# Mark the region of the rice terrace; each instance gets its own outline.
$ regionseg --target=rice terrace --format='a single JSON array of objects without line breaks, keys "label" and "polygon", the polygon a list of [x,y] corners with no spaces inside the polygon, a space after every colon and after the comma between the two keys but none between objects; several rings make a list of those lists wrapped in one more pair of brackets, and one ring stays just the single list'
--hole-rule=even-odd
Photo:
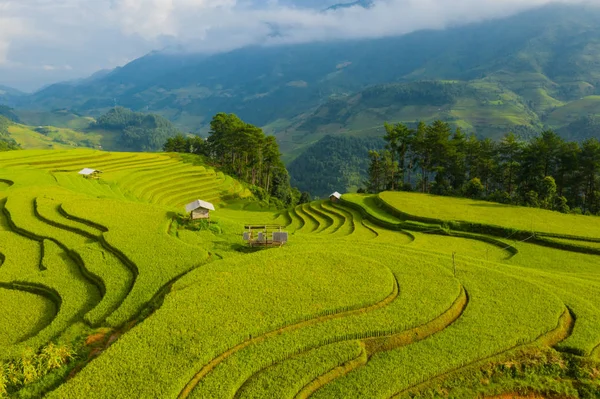
[{"label": "rice terrace", "polygon": [[[24,150],[0,153],[0,308],[0,397],[33,398],[310,398],[521,397],[591,398],[600,396],[600,225],[597,218],[469,200],[401,192],[384,192],[378,195],[342,194],[340,199],[312,201],[284,211],[265,207],[238,180],[174,153],[116,153],[88,150]],[[249,248],[242,234],[246,225],[280,225],[289,235],[286,245],[263,249]],[[215,205],[209,220],[188,221],[184,205],[199,197]],[[88,166],[102,172],[98,178],[85,178],[77,173]]]}]

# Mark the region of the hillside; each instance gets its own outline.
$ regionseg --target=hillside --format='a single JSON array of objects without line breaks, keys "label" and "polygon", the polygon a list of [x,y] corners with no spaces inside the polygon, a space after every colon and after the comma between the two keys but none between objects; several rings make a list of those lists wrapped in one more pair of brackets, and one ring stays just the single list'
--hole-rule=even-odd
[{"label": "hillside", "polygon": [[138,113],[116,106],[96,119],[72,113],[67,110],[39,111],[15,110],[5,106],[0,106],[0,117],[8,118],[4,135],[19,144],[22,149],[74,148],[79,147],[123,151],[155,151],[160,150],[168,139],[182,133],[174,127],[172,123],[159,115]]},{"label": "hillside", "polygon": [[[484,136],[498,136],[500,132],[514,127],[538,131],[545,126],[560,129],[579,118],[600,112],[593,95],[597,95],[600,76],[596,66],[599,61],[595,49],[600,42],[600,29],[596,23],[600,15],[600,7],[552,5],[507,18],[439,31],[421,31],[399,37],[363,40],[314,43],[274,47],[253,47],[210,56],[189,54],[152,53],[125,66],[85,81],[53,85],[21,100],[20,107],[40,109],[66,108],[81,114],[97,116],[114,106],[115,98],[123,107],[160,113],[188,132],[206,132],[210,116],[220,112],[233,112],[253,124],[267,127],[283,141],[295,140],[305,144],[315,140],[304,137],[305,127],[334,134],[337,129],[362,135],[387,120],[409,122],[421,118],[443,118]],[[475,92],[475,98],[465,95],[453,104],[442,104],[442,110],[436,102],[395,103],[393,97],[381,105],[361,99],[373,91],[415,81],[454,82]],[[336,117],[320,119],[323,108],[344,108],[346,121]],[[292,146],[287,153],[300,147]]]},{"label": "hillside", "polygon": [[385,143],[381,138],[359,138],[348,136],[326,136],[308,148],[300,155],[288,164],[288,170],[292,178],[290,183],[302,192],[308,192],[323,199],[334,192],[355,192],[362,187],[367,179],[367,172],[369,164],[368,150],[381,150]]},{"label": "hillside", "polygon": [[[200,161],[175,154],[116,153],[88,150],[52,151],[27,150],[0,153],[0,303],[4,312],[0,322],[0,397],[96,398],[115,397],[205,398],[389,398],[436,397],[436,391],[462,397],[569,392],[572,397],[596,397],[600,392],[597,382],[600,310],[598,306],[600,239],[595,218],[482,202],[400,193],[365,196],[344,194],[340,202],[316,201],[281,211],[264,208],[237,180],[217,172]],[[289,233],[287,245],[271,249],[250,248],[242,239],[245,224],[278,224]],[[215,203],[209,221],[189,221],[183,205],[199,198]],[[85,179],[76,173],[84,166],[103,170],[99,179]]]},{"label": "hillside", "polygon": [[4,104],[5,105],[12,105],[20,99],[20,98],[25,96],[25,93],[13,88],[1,85],[0,86],[0,105]]}]

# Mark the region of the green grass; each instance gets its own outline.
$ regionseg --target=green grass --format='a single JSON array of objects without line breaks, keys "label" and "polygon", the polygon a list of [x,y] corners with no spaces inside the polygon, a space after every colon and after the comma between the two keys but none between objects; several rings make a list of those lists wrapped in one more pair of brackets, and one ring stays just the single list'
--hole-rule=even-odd
[{"label": "green grass", "polygon": [[339,366],[360,356],[364,349],[358,341],[344,341],[339,343],[323,346],[290,358],[282,362],[269,367],[246,382],[238,392],[237,397],[246,399],[257,398],[264,398],[266,393],[272,397],[277,398],[294,397],[305,386],[321,375]]},{"label": "green grass", "polygon": [[[167,230],[170,221],[164,209],[132,202],[92,199],[94,200],[76,200],[63,203],[63,209],[68,215],[104,226],[108,231],[104,233],[102,241],[109,247],[129,261],[137,274],[134,286],[117,311],[111,315],[107,322],[112,325],[119,325],[136,315],[164,285],[180,275],[206,262],[208,255],[206,251],[194,246],[187,245],[175,238],[168,235]],[[95,209],[93,213],[87,211],[91,208]],[[138,233],[144,230],[144,234]],[[162,260],[158,264],[157,259]]]},{"label": "green grass", "polygon": [[[304,258],[294,262],[283,254],[275,258],[267,253],[252,255],[255,260],[247,268],[248,261],[244,258],[227,261],[206,267],[181,280],[155,316],[125,336],[102,357],[90,365],[76,378],[53,393],[50,397],[78,396],[84,393],[90,397],[131,395],[147,397],[177,396],[181,385],[192,377],[195,371],[220,353],[245,340],[286,325],[333,312],[360,307],[377,302],[391,293],[393,279],[386,269],[373,265],[368,270],[372,284],[362,284],[364,268],[352,258],[336,263],[337,267],[328,266],[332,262],[321,262],[329,256],[324,253],[305,254]],[[145,375],[133,369],[126,369],[127,360],[141,355],[153,357],[152,373],[155,377],[155,383],[145,383]],[[148,334],[148,331],[163,331],[168,335]],[[107,375],[120,375],[119,379],[106,380]],[[85,377],[89,374],[97,376],[92,381]],[[275,302],[265,299],[270,297],[280,298]],[[187,355],[183,358],[176,355],[183,352]],[[228,292],[227,296],[220,295],[224,289]],[[186,317],[181,317],[181,311],[186,312]],[[196,309],[191,313],[184,309]],[[263,296],[252,294],[259,291]]]},{"label": "green grass", "polygon": [[45,135],[35,131],[33,127],[22,125],[14,125],[9,128],[9,133],[11,137],[24,148],[29,149],[59,149],[83,147],[92,147],[96,146],[100,143],[102,136],[96,133],[85,133],[67,128],[62,128],[48,127],[50,133]]},{"label": "green grass", "polygon": [[385,203],[405,214],[409,218],[413,217],[434,219],[447,222],[453,221],[475,223],[531,232],[600,238],[599,220],[597,218],[578,215],[568,215],[546,210],[513,206],[461,198],[443,197],[416,193],[394,192],[386,192],[378,195]]},{"label": "green grass", "polygon": [[0,286],[0,309],[2,309],[2,316],[0,319],[0,348],[15,344],[27,338],[36,334],[48,324],[49,324],[57,310],[55,304],[42,296],[22,291],[5,289]]},{"label": "green grass", "polygon": [[[407,396],[407,389],[432,390],[440,384],[451,387],[448,397],[476,397],[485,386],[465,386],[464,373],[479,375],[484,364],[523,361],[513,349],[525,346],[530,353],[552,353],[564,360],[575,354],[593,370],[600,355],[600,274],[597,242],[600,238],[596,219],[475,201],[406,193],[384,193],[380,196],[344,194],[342,202],[316,201],[286,210],[274,209],[251,199],[232,198],[234,194],[248,195],[244,186],[230,177],[166,154],[111,153],[89,150],[31,151],[0,153],[0,181],[6,182],[0,188],[0,308],[0,360],[17,359],[25,349],[38,350],[53,340],[70,343],[83,352],[72,365],[48,376],[15,396],[82,397],[299,398],[388,398],[397,394]],[[288,244],[279,249],[251,250],[240,237],[245,224],[282,224],[290,234]],[[214,201],[217,206],[209,223],[185,223],[183,204],[197,198]],[[541,393],[539,374],[515,381],[527,393]],[[106,172],[97,181],[76,175],[79,168],[97,165]],[[572,383],[547,371],[546,385],[563,389]],[[501,107],[513,101],[508,92],[489,100],[489,107]],[[572,384],[582,391],[585,375]],[[83,346],[90,334],[100,342]],[[91,362],[86,361],[89,352],[102,353]],[[71,366],[80,370],[67,380]],[[569,325],[567,308],[576,319]]]},{"label": "green grass", "polygon": [[314,395],[315,398],[349,397],[360,398],[387,398],[403,390],[427,380],[439,374],[467,365],[475,359],[481,359],[495,355],[518,345],[533,341],[542,334],[555,328],[559,317],[564,311],[564,306],[557,298],[533,285],[520,282],[516,279],[499,273],[487,271],[483,268],[470,268],[461,263],[460,277],[469,293],[470,299],[469,305],[459,321],[430,338],[402,348],[374,355],[365,366],[325,387]]}]

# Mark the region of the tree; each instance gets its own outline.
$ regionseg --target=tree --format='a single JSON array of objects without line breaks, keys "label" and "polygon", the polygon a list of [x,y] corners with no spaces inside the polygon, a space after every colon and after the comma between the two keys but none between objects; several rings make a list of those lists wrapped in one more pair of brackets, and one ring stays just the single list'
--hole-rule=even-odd
[{"label": "tree", "polygon": [[302,192],[298,203],[301,204],[308,203],[312,201],[312,199],[310,193],[305,191],[306,192]]},{"label": "tree", "polygon": [[[407,156],[414,138],[415,132],[414,130],[410,129],[404,124],[398,123],[392,126],[386,123],[384,126],[386,131],[384,138],[387,144],[386,147],[392,154],[392,163],[397,162],[399,174],[400,174],[400,187],[406,182]],[[392,178],[392,182],[393,184],[391,188],[392,192],[398,185],[398,179],[395,178],[395,170]],[[396,162],[396,153],[398,157]]]},{"label": "tree", "polygon": [[367,184],[367,191],[371,193],[377,193],[381,191],[382,183],[382,170],[383,172],[381,156],[379,152],[373,150],[369,152],[369,156],[370,162],[369,166],[368,173],[369,178]]},{"label": "tree", "polygon": [[186,137],[180,135],[167,139],[163,147],[165,151],[183,152],[206,156],[211,163],[237,178],[250,184],[253,192],[261,199],[276,200],[278,205],[291,205],[297,202],[301,196],[300,192],[291,188],[289,174],[281,160],[281,155],[275,136],[266,136],[260,128],[244,122],[234,114],[219,113],[211,120],[209,136],[206,141],[197,136]]},{"label": "tree", "polygon": [[448,171],[448,176],[451,183],[452,189],[456,192],[464,185],[467,177],[467,159],[468,145],[467,138],[460,128],[457,128],[450,142],[447,167]]},{"label": "tree", "polygon": [[554,209],[560,212],[565,214],[570,212],[570,208],[567,203],[567,199],[563,196],[558,196],[560,197],[557,197],[555,202]]},{"label": "tree", "polygon": [[[386,131],[386,135],[383,137],[386,142],[386,148],[390,157],[391,164],[395,164],[395,157],[398,151],[399,143],[399,134],[398,129],[394,126],[385,123],[384,127]],[[390,175],[389,179],[390,185],[390,189],[395,192],[396,184],[396,178],[395,174],[396,170],[394,169],[390,170]]]},{"label": "tree", "polygon": [[473,178],[467,183],[464,192],[465,190],[465,195],[470,198],[477,199],[481,197],[485,191],[485,188],[479,178]]},{"label": "tree", "polygon": [[516,182],[517,173],[521,165],[521,159],[524,146],[511,131],[500,141],[498,151],[499,165],[501,169],[501,178],[507,192],[512,195]]},{"label": "tree", "polygon": [[595,138],[585,140],[582,144],[582,148],[580,158],[580,167],[581,179],[583,184],[583,188],[584,202],[583,200],[584,212],[588,211],[592,213],[598,213],[600,210],[597,204],[600,197],[598,193],[600,186],[600,142]]},{"label": "tree", "polygon": [[542,208],[552,210],[554,206],[557,188],[554,178],[550,176],[546,176],[542,181],[540,185],[539,194],[539,198],[540,204]]}]

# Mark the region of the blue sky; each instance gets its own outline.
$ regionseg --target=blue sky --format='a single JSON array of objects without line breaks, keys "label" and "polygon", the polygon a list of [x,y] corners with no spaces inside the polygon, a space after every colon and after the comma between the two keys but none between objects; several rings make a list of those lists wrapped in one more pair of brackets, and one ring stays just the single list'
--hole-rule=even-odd
[{"label": "blue sky", "polygon": [[[551,2],[551,0],[377,0],[375,8],[366,10],[359,7],[324,13],[320,11],[327,6],[344,1],[328,0],[0,0],[0,83],[28,91],[49,83],[88,76],[96,71],[122,65],[151,51],[175,45],[197,52],[226,51],[257,43],[275,44],[346,38],[378,37],[403,34],[423,28],[439,28],[503,16]],[[284,37],[269,38],[270,28],[276,24]],[[577,0],[564,0],[561,2],[580,2]],[[600,0],[587,1],[600,4]]]}]

